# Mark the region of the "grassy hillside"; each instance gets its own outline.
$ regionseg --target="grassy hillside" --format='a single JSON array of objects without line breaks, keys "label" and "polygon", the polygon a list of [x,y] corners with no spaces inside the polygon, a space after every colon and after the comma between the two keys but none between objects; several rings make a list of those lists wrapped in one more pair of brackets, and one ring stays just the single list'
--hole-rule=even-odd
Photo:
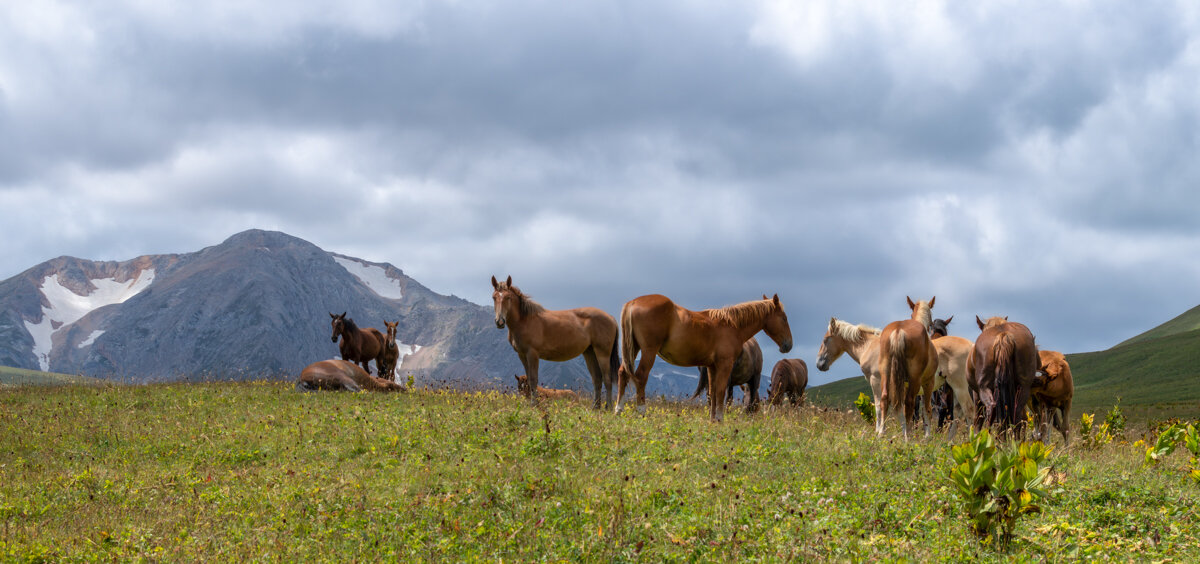
[{"label": "grassy hillside", "polygon": [[100,381],[92,378],[81,376],[37,371],[10,367],[0,366],[0,387],[55,385],[78,384],[91,384],[100,383]]},{"label": "grassy hillside", "polygon": [[861,376],[856,376],[809,388],[807,392],[807,399],[815,405],[826,407],[846,408],[851,406],[860,393],[864,393],[871,397],[872,393],[865,378]]},{"label": "grassy hillside", "polygon": [[1050,495],[1039,513],[1021,519],[1010,554],[1000,554],[969,536],[964,511],[947,477],[953,461],[944,439],[905,442],[892,432],[883,441],[854,413],[783,409],[750,416],[735,408],[723,424],[710,424],[700,407],[654,402],[646,415],[597,413],[576,404],[551,404],[544,412],[498,393],[300,394],[281,383],[29,388],[0,390],[0,561],[615,561],[865,561],[910,559],[945,561],[1066,560],[1136,556],[1145,560],[1200,561],[1200,491],[1186,474],[1187,454],[1177,451],[1152,468],[1142,466],[1144,447],[1125,444],[1055,450]]},{"label": "grassy hillside", "polygon": [[1131,344],[1188,332],[1200,329],[1200,306],[1197,306],[1169,321],[1146,332],[1136,336],[1119,344],[1115,348]]}]

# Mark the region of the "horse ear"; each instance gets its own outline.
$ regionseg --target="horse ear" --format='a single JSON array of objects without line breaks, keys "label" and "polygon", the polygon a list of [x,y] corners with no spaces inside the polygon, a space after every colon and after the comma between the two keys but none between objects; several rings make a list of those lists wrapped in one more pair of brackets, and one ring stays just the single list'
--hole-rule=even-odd
[{"label": "horse ear", "polygon": [[494,288],[495,289],[499,290],[499,284],[494,274],[491,278],[491,282]]},{"label": "horse ear", "polygon": [[781,307],[780,301],[778,295],[779,294],[774,294],[772,299],[775,306]]},{"label": "horse ear", "polygon": [[763,300],[771,299],[765,294],[763,294],[762,297]]},{"label": "horse ear", "polygon": [[936,301],[936,296],[935,296],[931,298],[928,304],[928,307],[932,309],[934,307],[935,299]]},{"label": "horse ear", "polygon": [[976,318],[977,324],[980,330],[983,330],[985,326],[985,323],[980,319],[978,315],[976,315]]},{"label": "horse ear", "polygon": [[916,308],[916,304],[911,300],[911,297],[906,296],[906,301],[911,310]]},{"label": "horse ear", "polygon": [[336,319],[337,316],[331,312],[329,314],[331,318]]},{"label": "horse ear", "polygon": [[950,324],[953,318],[953,315],[950,316],[950,317],[944,320],[944,322],[946,325]]},{"label": "horse ear", "polygon": [[1008,316],[1004,316],[1004,320],[1007,321],[1008,321]]},{"label": "horse ear", "polygon": [[512,278],[510,274],[507,278],[506,285],[510,287],[512,286]]},{"label": "horse ear", "polygon": [[348,312],[344,312],[337,317],[344,319],[346,316]]},{"label": "horse ear", "polygon": [[836,317],[831,317],[828,330],[831,332],[835,330],[836,324]]}]

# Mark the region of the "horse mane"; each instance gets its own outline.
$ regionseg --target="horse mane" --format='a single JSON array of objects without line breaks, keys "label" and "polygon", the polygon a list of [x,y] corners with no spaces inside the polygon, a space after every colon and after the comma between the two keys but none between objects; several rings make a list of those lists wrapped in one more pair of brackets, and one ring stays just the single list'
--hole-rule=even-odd
[{"label": "horse mane", "polygon": [[932,327],[933,320],[930,305],[929,307],[928,302],[922,300],[917,302],[917,306],[912,315],[912,319],[917,320],[925,327],[926,331],[929,331]]},{"label": "horse mane", "polygon": [[774,308],[774,300],[756,300],[715,309],[705,310],[701,312],[708,315],[719,323],[737,326],[760,320],[770,315]]},{"label": "horse mane", "polygon": [[1006,318],[999,316],[994,316],[987,319],[985,323],[985,328],[999,325],[1007,322]]},{"label": "horse mane", "polygon": [[546,311],[544,307],[532,299],[515,286],[511,285],[508,288],[518,297],[519,305],[519,310],[522,317],[537,315]]},{"label": "horse mane", "polygon": [[344,328],[346,332],[353,332],[359,329],[353,320],[345,316],[343,319]]},{"label": "horse mane", "polygon": [[842,320],[836,320],[834,327],[835,333],[840,337],[851,342],[860,342],[866,338],[880,333],[880,329],[864,324],[854,325]]}]

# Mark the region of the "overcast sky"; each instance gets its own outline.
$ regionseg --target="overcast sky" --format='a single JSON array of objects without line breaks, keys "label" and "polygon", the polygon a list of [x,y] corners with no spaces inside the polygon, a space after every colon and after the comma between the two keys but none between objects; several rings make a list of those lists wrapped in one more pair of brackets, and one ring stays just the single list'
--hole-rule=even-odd
[{"label": "overcast sky", "polygon": [[[955,316],[950,333],[975,339],[974,316],[1007,315],[1030,326],[1042,347],[1070,352],[1105,349],[1200,304],[1200,5],[1191,0],[1065,2],[625,1],[371,1],[48,1],[0,2],[0,207],[4,217],[0,280],[58,255],[119,261],[146,254],[196,251],[251,227],[284,231],[329,250],[398,266],[433,290],[490,305],[490,275],[506,276],[552,310],[594,304],[617,316],[624,301],[660,292],[695,310],[779,294],[788,311],[798,355],[811,365],[830,316],[879,326],[909,316],[904,297],[936,298],[935,317]],[[859,374],[848,358],[813,382]]]}]

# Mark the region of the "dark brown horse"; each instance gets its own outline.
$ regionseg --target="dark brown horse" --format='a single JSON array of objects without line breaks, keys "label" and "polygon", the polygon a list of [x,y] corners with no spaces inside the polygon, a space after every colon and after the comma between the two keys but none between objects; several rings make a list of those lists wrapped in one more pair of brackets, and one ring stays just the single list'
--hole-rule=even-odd
[{"label": "dark brown horse", "polygon": [[[605,393],[605,408],[612,406],[612,383],[619,364],[618,351],[618,331],[616,321],[611,315],[592,306],[565,310],[546,310],[513,285],[511,276],[502,284],[492,276],[495,323],[497,328],[508,328],[508,340],[520,359],[532,388],[537,388],[539,359],[561,362],[583,355],[593,381],[595,398],[593,408],[600,409],[602,386]],[[530,404],[536,404],[538,395],[530,395]]]},{"label": "dark brown horse", "polygon": [[982,419],[990,424],[1000,423],[1000,434],[1006,434],[1009,429],[1015,430],[1019,438],[1023,438],[1026,424],[1026,407],[1030,400],[1031,386],[1040,365],[1039,356],[1033,335],[1024,324],[1008,321],[1006,317],[992,317],[986,323],[977,316],[977,323],[982,332],[975,342],[971,358],[971,363],[984,413]]},{"label": "dark brown horse", "polygon": [[913,315],[909,319],[890,323],[884,327],[879,340],[879,370],[881,377],[881,409],[876,418],[877,435],[882,436],[888,411],[894,407],[899,408],[903,401],[903,433],[906,440],[909,435],[909,429],[918,395],[923,395],[925,436],[929,436],[932,417],[931,397],[933,389],[934,377],[938,367],[938,354],[929,336],[928,331],[932,323],[931,309],[935,301],[935,296],[928,303],[921,301],[914,303],[910,298],[906,298]]},{"label": "dark brown horse", "polygon": [[387,333],[384,339],[384,345],[376,361],[377,367],[379,370],[379,377],[391,381],[395,381],[395,372],[399,355],[399,351],[396,339],[396,332],[399,321],[395,322],[383,321],[387,329]]},{"label": "dark brown horse", "polygon": [[[667,297],[655,294],[638,297],[624,304],[621,316],[623,366],[628,377],[619,376],[616,410],[620,411],[626,384],[631,376],[636,388],[636,407],[643,413],[645,409],[645,387],[657,355],[675,366],[705,366],[711,377],[708,396],[710,419],[716,422],[723,420],[726,394],[731,371],[743,344],[760,331],[765,331],[784,354],[792,348],[792,338],[786,314],[778,296],[710,310],[692,311],[676,305]],[[641,358],[635,370],[634,361],[640,351]]]},{"label": "dark brown horse", "polygon": [[[758,390],[760,385],[763,360],[762,350],[754,337],[744,343],[731,371],[727,392],[727,405],[732,398],[732,391],[734,386],[742,386],[746,396],[747,412],[753,413],[757,410],[759,401]],[[698,386],[691,399],[697,397],[708,388],[709,380],[708,369],[701,365]]]},{"label": "dark brown horse", "polygon": [[[537,394],[539,398],[551,400],[564,400],[579,401],[579,396],[575,391],[566,389],[553,389],[537,386]],[[530,398],[530,388],[528,379],[526,375],[514,375],[518,385],[518,392],[526,398]]]},{"label": "dark brown horse", "polygon": [[330,313],[332,330],[331,341],[337,343],[340,335],[339,351],[342,359],[360,364],[364,370],[370,373],[369,362],[374,360],[379,370],[378,358],[383,350],[384,342],[384,335],[376,328],[359,329],[353,320],[346,317],[346,311],[339,315]]},{"label": "dark brown horse", "polygon": [[380,378],[373,377],[357,365],[348,361],[337,359],[314,362],[304,368],[296,384],[296,389],[300,391],[371,391],[388,392],[407,391],[405,387],[396,383]]},{"label": "dark brown horse", "polygon": [[1070,409],[1073,396],[1073,380],[1070,367],[1062,353],[1055,351],[1039,350],[1040,369],[1031,386],[1031,403],[1034,410],[1035,428],[1043,442],[1048,442],[1049,426],[1052,422],[1062,435],[1065,443],[1069,446],[1069,421]]},{"label": "dark brown horse", "polygon": [[768,396],[768,400],[771,405],[779,405],[785,396],[788,397],[792,406],[803,406],[804,395],[808,382],[808,370],[804,359],[781,359],[775,364],[772,371]]}]

